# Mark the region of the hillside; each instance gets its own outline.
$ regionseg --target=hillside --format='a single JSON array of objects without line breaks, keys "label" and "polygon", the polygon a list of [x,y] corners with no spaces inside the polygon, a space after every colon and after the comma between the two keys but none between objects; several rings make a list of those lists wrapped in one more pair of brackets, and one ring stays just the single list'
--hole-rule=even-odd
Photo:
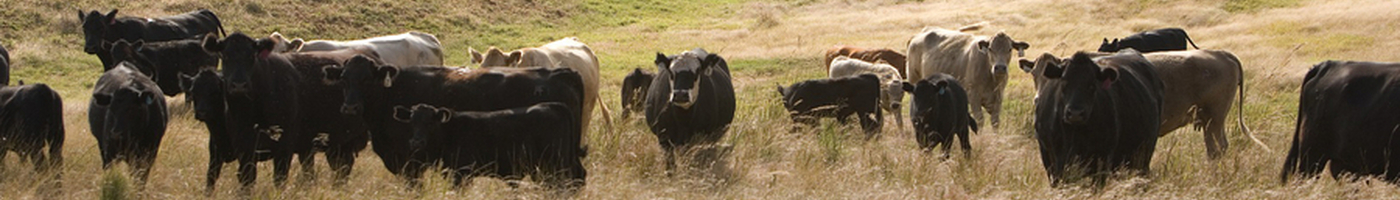
[{"label": "hillside", "polygon": [[[97,58],[81,52],[82,34],[74,11],[120,9],[120,15],[163,16],[207,7],[220,15],[227,30],[263,36],[276,30],[291,37],[314,39],[354,39],[416,30],[434,34],[441,39],[449,65],[466,65],[468,48],[536,46],[561,37],[578,36],[598,53],[602,64],[605,104],[618,111],[617,91],[624,75],[637,67],[653,70],[652,59],[656,52],[672,54],[700,46],[728,58],[734,73],[740,108],[724,142],[735,146],[716,169],[666,177],[657,141],[640,118],[622,119],[607,127],[598,121],[586,139],[591,148],[585,161],[589,174],[586,188],[577,197],[588,199],[1014,199],[1375,199],[1400,195],[1393,184],[1373,180],[1341,181],[1325,178],[1282,185],[1277,178],[1293,130],[1301,75],[1315,63],[1329,59],[1400,62],[1400,55],[1386,50],[1400,48],[1400,0],[1134,0],[936,0],[926,1],[880,0],[862,1],[778,0],[747,1],[727,0],[676,1],[654,0],[452,0],[403,1],[393,0],[250,0],[217,2],[170,0],[132,2],[113,0],[40,1],[20,0],[0,9],[0,44],[12,51],[14,80],[52,85],[64,96],[67,130],[61,179],[34,172],[16,156],[3,155],[0,166],[0,199],[92,199],[108,191],[129,191],[115,195],[145,199],[202,199],[207,133],[181,98],[170,98],[172,119],[150,182],[143,192],[133,192],[125,182],[125,166],[102,172],[96,143],[88,130],[86,111],[91,88],[100,73]],[[984,125],[983,131],[972,136],[973,157],[944,160],[919,152],[908,129],[887,121],[881,140],[866,142],[858,137],[856,126],[830,125],[794,132],[772,86],[825,76],[819,53],[834,44],[905,49],[908,38],[924,27],[955,27],[984,22],[989,25],[976,34],[1008,33],[1014,39],[1031,43],[1028,57],[1046,52],[1059,55],[1097,48],[1102,38],[1113,38],[1160,27],[1183,27],[1201,48],[1228,50],[1239,56],[1245,66],[1247,95],[1243,110],[1249,127],[1272,151],[1254,144],[1228,121],[1229,153],[1219,160],[1207,160],[1201,132],[1187,127],[1160,138],[1149,177],[1114,180],[1101,190],[1085,188],[1050,189],[1031,130],[1032,84],[1027,73],[1012,72],[1001,128]],[[319,179],[309,184],[272,188],[269,163],[262,164],[255,199],[459,199],[548,198],[544,192],[528,187],[514,189],[497,179],[481,178],[459,190],[439,175],[430,175],[422,192],[410,190],[387,171],[371,150],[360,153],[348,186],[333,189],[324,162],[318,161]],[[218,182],[220,198],[233,198],[237,185],[231,164]]]}]

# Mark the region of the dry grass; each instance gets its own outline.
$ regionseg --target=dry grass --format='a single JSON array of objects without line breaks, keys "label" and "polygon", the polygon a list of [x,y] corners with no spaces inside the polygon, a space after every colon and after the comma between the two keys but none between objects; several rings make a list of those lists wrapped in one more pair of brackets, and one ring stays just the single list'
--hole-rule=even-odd
[{"label": "dry grass", "polygon": [[[0,199],[86,199],[102,197],[105,191],[141,191],[110,195],[148,199],[202,199],[207,137],[203,125],[192,119],[189,108],[178,98],[171,98],[173,120],[148,185],[143,190],[126,184],[123,165],[112,172],[101,171],[96,146],[88,130],[85,113],[88,92],[98,73],[95,59],[78,51],[81,41],[72,10],[121,5],[125,14],[165,15],[205,6],[217,10],[230,30],[264,34],[276,31],[308,38],[356,38],[418,29],[437,34],[444,42],[450,63],[464,63],[466,47],[502,46],[508,48],[537,45],[555,38],[578,35],[601,55],[606,97],[615,97],[623,75],[633,67],[649,68],[653,52],[673,53],[699,46],[730,58],[739,95],[739,113],[725,141],[734,148],[712,168],[664,176],[660,149],[640,118],[622,119],[613,127],[596,126],[587,138],[591,151],[585,162],[590,173],[586,188],[577,197],[589,199],[1062,199],[1360,199],[1393,198],[1400,193],[1392,184],[1370,180],[1342,181],[1325,178],[1282,185],[1277,178],[1296,112],[1298,78],[1312,64],[1325,59],[1400,61],[1400,55],[1385,50],[1399,48],[1400,2],[1384,0],[1284,1],[1039,0],[837,1],[748,2],[719,0],[685,3],[670,1],[508,1],[493,5],[480,1],[408,2],[373,0],[367,2],[258,0],[215,3],[179,0],[133,2],[93,0],[63,3],[28,1],[10,3],[0,14],[0,44],[10,48],[15,58],[15,79],[55,85],[64,97],[68,133],[61,179],[36,173],[12,155],[0,163]],[[1249,94],[1244,109],[1250,128],[1275,151],[1265,151],[1231,129],[1229,154],[1218,160],[1206,160],[1200,131],[1182,130],[1161,138],[1149,177],[1113,180],[1103,189],[1049,187],[1031,131],[1031,83],[1024,73],[1013,73],[1008,89],[1003,126],[972,135],[972,156],[941,160],[918,151],[908,130],[887,122],[882,139],[864,142],[853,126],[826,125],[793,132],[771,86],[822,76],[818,54],[828,46],[840,44],[903,49],[908,37],[925,26],[954,27],[979,22],[991,23],[980,35],[1004,30],[1014,38],[1032,43],[1030,56],[1045,52],[1064,54],[1097,47],[1101,38],[1120,37],[1136,31],[1168,26],[1185,27],[1200,47],[1233,51],[1245,62]],[[277,188],[270,185],[270,164],[263,164],[254,199],[454,199],[553,198],[548,193],[529,186],[515,189],[496,179],[476,179],[470,187],[454,188],[441,175],[430,175],[423,190],[409,190],[385,169],[371,150],[361,153],[348,185],[332,189],[323,161],[317,182]],[[230,166],[219,183],[219,198],[232,198],[237,184]],[[617,109],[617,98],[603,101]]]}]

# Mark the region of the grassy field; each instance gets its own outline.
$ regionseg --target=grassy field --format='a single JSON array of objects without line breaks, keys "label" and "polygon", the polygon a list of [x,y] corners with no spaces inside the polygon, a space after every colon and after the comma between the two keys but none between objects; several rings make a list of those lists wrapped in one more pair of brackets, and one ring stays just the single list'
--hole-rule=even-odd
[{"label": "grassy field", "polygon": [[[67,134],[61,177],[33,172],[29,164],[7,154],[0,163],[0,199],[88,199],[106,197],[149,199],[203,199],[207,133],[181,98],[169,98],[172,119],[149,183],[141,191],[130,185],[124,167],[101,171],[96,143],[89,132],[85,113],[91,89],[100,72],[96,57],[81,52],[82,36],[75,10],[120,8],[121,15],[162,16],[206,7],[218,13],[227,29],[261,36],[277,30],[288,36],[312,39],[353,39],[416,30],[436,34],[442,41],[450,65],[465,65],[468,48],[536,46],[562,37],[577,36],[594,49],[601,59],[604,103],[618,110],[617,88],[625,74],[637,66],[651,70],[654,52],[672,54],[700,46],[730,59],[740,108],[724,142],[735,147],[712,168],[667,177],[657,143],[640,118],[618,119],[609,126],[597,121],[586,139],[589,146],[587,187],[576,197],[590,199],[1268,199],[1374,199],[1400,196],[1394,185],[1375,180],[1341,181],[1325,178],[1281,184],[1278,177],[1296,115],[1297,90],[1303,73],[1314,64],[1327,59],[1400,61],[1400,55],[1387,50],[1400,48],[1400,1],[1384,0],[991,0],[862,1],[772,0],[750,1],[726,0],[673,1],[655,0],[437,0],[419,1],[379,0],[253,0],[227,1],[155,0],[151,1],[87,0],[57,1],[17,0],[0,9],[0,44],[12,51],[14,80],[53,85],[64,97]],[[1162,27],[1184,27],[1201,48],[1229,50],[1239,56],[1245,65],[1247,90],[1244,112],[1249,127],[1270,149],[1256,145],[1232,126],[1228,129],[1231,148],[1221,160],[1207,160],[1201,132],[1187,128],[1160,138],[1149,177],[1112,180],[1103,188],[1050,188],[1031,132],[1032,84],[1026,73],[1013,72],[1007,89],[1003,125],[972,135],[972,157],[943,160],[917,150],[909,129],[887,121],[881,140],[864,141],[854,126],[829,125],[793,132],[772,86],[825,76],[818,57],[825,48],[839,44],[904,49],[908,38],[925,26],[952,28],[982,22],[990,24],[977,34],[1005,33],[1032,44],[1027,56],[1048,52],[1059,55],[1097,48],[1099,40]],[[262,163],[254,199],[534,199],[552,197],[535,187],[512,188],[500,180],[479,177],[470,186],[458,188],[439,175],[429,175],[423,190],[410,190],[386,170],[372,151],[362,151],[347,186],[332,188],[324,162],[318,162],[319,180],[280,188],[271,186],[271,164]],[[219,198],[233,198],[237,187],[232,166],[227,166],[217,191]]]}]

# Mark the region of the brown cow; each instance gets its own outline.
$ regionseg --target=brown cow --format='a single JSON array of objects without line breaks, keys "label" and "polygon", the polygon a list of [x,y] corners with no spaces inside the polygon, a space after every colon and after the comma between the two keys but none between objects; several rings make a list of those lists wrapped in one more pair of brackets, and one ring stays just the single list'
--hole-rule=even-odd
[{"label": "brown cow", "polygon": [[[825,51],[825,59],[823,64],[830,64],[837,57],[844,56],[872,63],[882,60],[884,60],[896,69],[901,77],[906,77],[906,56],[892,49],[886,48],[876,48],[872,49],[842,45],[837,45]],[[830,69],[830,65],[826,65],[828,72]]]},{"label": "brown cow", "polygon": [[1016,41],[1004,33],[998,33],[992,36],[976,36],[965,32],[980,29],[980,25],[973,25],[954,30],[938,28],[926,28],[910,40],[906,68],[908,82],[915,83],[930,75],[937,73],[946,73],[953,76],[964,85],[967,90],[973,116],[978,121],[982,121],[982,112],[984,107],[991,116],[990,122],[994,126],[998,125],[1001,111],[1002,92],[1006,85],[1008,73],[1006,68],[1009,64],[1012,50],[1017,50],[1022,54],[1029,47],[1028,43]]},{"label": "brown cow", "polygon": [[[1208,156],[1217,159],[1229,146],[1223,131],[1228,114],[1237,92],[1241,95],[1238,103],[1243,103],[1243,74],[1240,62],[1231,52],[1219,50],[1188,50],[1147,53],[1143,55],[1151,62],[1166,86],[1159,136],[1163,136],[1192,122],[1196,129],[1204,129],[1204,135]],[[1045,66],[1053,64],[1061,64],[1062,60],[1048,53],[1042,55],[1034,62],[1023,59],[1020,62],[1022,70],[1032,74],[1037,87],[1043,86],[1045,78],[1042,74]],[[1085,53],[1093,57],[1112,55],[1107,53]],[[1269,149],[1251,135],[1248,135],[1262,146]],[[1243,131],[1243,116],[1240,116],[1241,127]]]}]

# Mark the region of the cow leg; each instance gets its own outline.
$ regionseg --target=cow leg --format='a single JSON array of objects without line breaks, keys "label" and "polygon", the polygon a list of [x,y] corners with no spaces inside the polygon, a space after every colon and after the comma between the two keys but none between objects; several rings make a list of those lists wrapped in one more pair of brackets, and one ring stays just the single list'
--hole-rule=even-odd
[{"label": "cow leg", "polygon": [[999,97],[995,97],[997,95],[992,95],[993,97],[989,97],[987,101],[982,105],[985,106],[989,115],[992,127],[999,127],[1000,121],[1000,117],[1002,109],[1002,101]]},{"label": "cow leg", "polygon": [[1216,159],[1222,156],[1228,148],[1229,144],[1227,139],[1223,132],[1228,111],[1229,102],[1225,102],[1225,109],[1220,109],[1217,107],[1204,107],[1197,111],[1196,119],[1201,119],[1197,123],[1204,123],[1205,127],[1203,132],[1208,156],[1211,159]]},{"label": "cow leg", "polygon": [[969,106],[970,112],[975,121],[981,122],[985,122],[983,116],[983,105],[985,105],[982,94],[978,93],[969,93],[968,97],[970,105]]},{"label": "cow leg", "polygon": [[206,174],[206,189],[205,196],[208,197],[212,196],[213,192],[214,192],[216,183],[221,173],[223,163],[221,159],[217,155],[211,148],[211,155],[209,161],[208,168]]},{"label": "cow leg", "polygon": [[882,112],[877,108],[872,112],[864,112],[858,113],[858,119],[860,123],[866,134],[866,140],[873,139],[877,136],[880,131],[881,124],[882,118]]},{"label": "cow leg", "polygon": [[152,167],[156,157],[154,150],[151,150],[151,152],[147,152],[128,160],[128,164],[130,165],[131,174],[137,179],[137,183],[138,187],[144,187],[144,186],[148,179],[151,168]]},{"label": "cow leg", "polygon": [[273,159],[274,169],[274,185],[280,188],[284,186],[289,174],[289,170],[293,157],[292,153],[289,150],[285,149],[283,151],[277,152]]},{"label": "cow leg", "polygon": [[969,134],[965,131],[956,134],[959,138],[963,152],[965,157],[970,158],[971,158],[972,154],[971,153],[972,148],[970,144],[970,141]]},{"label": "cow leg", "polygon": [[337,187],[343,186],[347,181],[350,173],[353,167],[353,163],[355,162],[355,153],[346,151],[342,148],[334,148],[326,153],[327,161],[330,166],[335,173],[334,181],[333,185]]},{"label": "cow leg", "polygon": [[309,149],[302,152],[297,156],[300,166],[301,172],[301,176],[298,180],[299,183],[302,184],[314,182],[317,177],[316,174],[316,168],[314,163],[315,151]]},{"label": "cow leg", "polygon": [[664,141],[660,143],[664,153],[665,165],[665,173],[668,177],[671,176],[676,167],[675,158],[675,146],[668,142]]}]

